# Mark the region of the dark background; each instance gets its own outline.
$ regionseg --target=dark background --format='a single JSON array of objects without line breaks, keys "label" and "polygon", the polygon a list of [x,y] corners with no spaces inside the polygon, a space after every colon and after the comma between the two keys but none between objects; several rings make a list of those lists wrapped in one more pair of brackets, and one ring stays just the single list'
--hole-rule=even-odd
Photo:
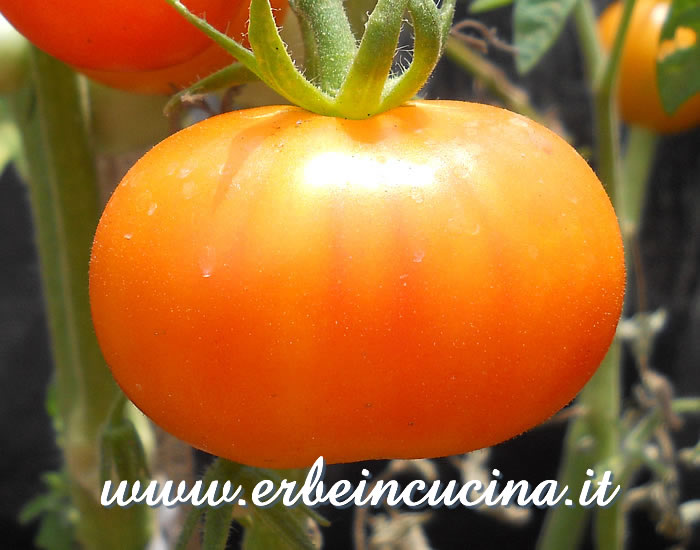
[{"label": "dark background", "polygon": [[[26,189],[12,168],[5,170],[0,181],[0,415],[0,547],[11,549],[31,549],[34,525],[20,527],[15,520],[20,507],[41,488],[40,473],[60,467],[60,455],[55,446],[51,426],[44,409],[45,393],[52,368]],[[670,378],[679,396],[700,395],[700,275],[700,129],[680,135],[661,138],[652,173],[641,234],[640,249],[648,309],[665,308],[670,316],[657,341],[651,366]],[[593,130],[590,125],[590,99],[582,82],[582,71],[571,26],[547,56],[525,79],[516,77],[510,55],[492,50],[488,57],[508,71],[515,82],[529,91],[533,103],[542,110],[554,110],[580,150],[593,146]],[[467,548],[474,550],[498,548],[533,549],[544,511],[535,510],[534,521],[525,527],[513,527],[469,510],[441,510],[427,526],[432,547],[443,550]],[[555,478],[564,426],[546,426],[494,448],[490,466],[501,469],[507,479],[527,479],[533,484]],[[463,71],[444,59],[424,92],[429,98],[487,100]],[[675,542],[657,535],[646,513],[633,513],[628,535],[630,549],[670,549]],[[351,522],[350,511],[323,510],[334,526],[324,532],[327,549],[349,548]],[[498,28],[500,37],[511,37],[509,8],[478,16],[480,21]],[[700,475],[682,469],[681,499],[700,498]],[[687,422],[676,438],[677,446],[695,445],[700,428],[697,418]],[[327,480],[345,478],[358,481],[361,464],[328,468]],[[636,311],[635,276],[629,282],[627,313]],[[626,389],[636,381],[636,372],[629,356],[624,373]],[[455,472],[441,460],[441,479],[448,479]],[[464,2],[459,6],[456,22],[467,15]],[[370,470],[378,474],[384,464],[369,463]],[[700,543],[697,527],[691,545]]]}]

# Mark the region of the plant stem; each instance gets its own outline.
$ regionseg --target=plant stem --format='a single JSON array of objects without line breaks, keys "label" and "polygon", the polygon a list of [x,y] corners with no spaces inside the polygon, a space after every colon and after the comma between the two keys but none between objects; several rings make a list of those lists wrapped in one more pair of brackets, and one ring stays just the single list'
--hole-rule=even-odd
[{"label": "plant stem", "polygon": [[634,239],[637,235],[645,201],[649,175],[653,162],[658,135],[654,132],[645,128],[637,126],[630,126],[628,130],[627,142],[624,153],[623,163],[624,173],[623,196],[621,197],[619,214],[623,235],[626,241]]},{"label": "plant stem", "polygon": [[[578,398],[578,404],[585,408],[585,413],[571,422],[566,436],[563,456],[558,478],[560,485],[566,485],[573,491],[580,489],[587,478],[586,470],[593,467],[602,458],[608,458],[616,453],[619,445],[619,436],[617,428],[619,411],[619,374],[620,344],[615,340],[597,372],[584,388]],[[549,510],[537,544],[537,550],[560,550],[564,548],[574,549],[578,547],[582,538],[590,510],[579,506],[562,506]]]},{"label": "plant stem", "polygon": [[[619,136],[619,123],[612,97],[612,92],[631,11],[635,0],[625,0],[622,19],[610,56],[606,59],[597,36],[595,14],[590,0],[579,0],[573,13],[590,88],[593,92],[595,125],[597,134],[596,155],[599,176],[617,212],[623,210],[622,197],[625,192],[621,175]],[[583,478],[583,471],[595,465],[612,462],[621,452],[619,425],[621,388],[620,379],[620,343],[615,341],[598,371],[580,394],[577,402],[587,413],[574,420],[569,427],[559,479],[560,483],[575,487]],[[549,512],[538,546],[538,550],[550,550],[575,547],[579,544],[587,514],[574,508],[560,507]],[[623,547],[624,521],[621,505],[622,498],[618,497],[608,508],[596,510],[595,539],[598,550],[617,550]],[[594,448],[589,455],[583,457],[578,447],[583,439],[593,442]],[[626,248],[626,257],[632,250]],[[578,535],[574,540],[572,533]]]},{"label": "plant stem", "polygon": [[[364,119],[395,107],[413,98],[424,84],[438,61],[444,47],[454,12],[455,0],[444,0],[440,8],[431,0],[379,0],[369,19],[358,47],[340,0],[296,0],[293,4],[301,21],[307,47],[310,80],[296,66],[279,34],[268,0],[251,0],[248,36],[252,51],[237,43],[188,11],[179,0],[164,0],[196,26],[239,60],[243,65],[277,93],[298,106],[321,115],[355,119]],[[398,76],[392,76],[391,71],[406,9],[410,12],[414,30],[414,54],[409,67]],[[340,40],[336,42],[337,35],[326,25],[334,25]]]},{"label": "plant stem", "polygon": [[25,92],[16,102],[15,115],[22,134],[29,173],[29,189],[37,240],[55,369],[56,422],[59,442],[63,450],[74,502],[79,512],[77,531],[80,542],[88,549],[142,548],[149,538],[148,515],[143,507],[105,509],[100,503],[98,440],[100,430],[119,391],[103,361],[93,330],[90,314],[87,271],[92,240],[100,211],[95,171],[79,84],[74,71],[33,47],[31,54],[32,89]]},{"label": "plant stem", "polygon": [[298,17],[305,45],[306,77],[317,84],[324,92],[334,94],[339,90],[349,70],[356,52],[356,42],[341,0],[290,0],[290,5]]},{"label": "plant stem", "polygon": [[370,16],[356,56],[336,100],[343,111],[347,110],[357,117],[368,117],[379,108],[382,97],[382,93],[390,73],[400,34],[404,11],[408,2],[404,0],[380,0]]}]

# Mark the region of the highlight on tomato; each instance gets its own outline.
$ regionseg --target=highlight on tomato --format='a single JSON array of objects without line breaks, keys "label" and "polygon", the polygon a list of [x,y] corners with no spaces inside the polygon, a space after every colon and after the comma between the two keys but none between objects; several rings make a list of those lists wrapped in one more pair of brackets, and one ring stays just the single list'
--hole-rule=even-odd
[{"label": "highlight on tomato", "polygon": [[[656,74],[658,57],[674,50],[692,46],[698,40],[695,31],[688,27],[679,27],[673,41],[660,43],[661,30],[671,7],[669,0],[637,0],[633,10],[621,56],[617,96],[622,119],[626,122],[646,127],[661,133],[674,133],[694,128],[700,124],[700,92],[693,95],[672,115],[667,114],[663,108],[658,88]],[[611,49],[621,17],[623,6],[619,0],[608,6],[600,16],[598,24],[601,40],[606,48]]]},{"label": "highlight on tomato", "polygon": [[365,459],[434,457],[459,453],[501,442],[542,422],[570,401],[595,371],[610,345],[621,312],[625,280],[622,244],[616,216],[603,188],[585,161],[559,136],[523,117],[492,106],[446,101],[416,101],[361,121],[316,115],[295,107],[268,107],[220,115],[179,132],[155,147],[129,171],[107,205],[96,233],[90,267],[90,297],[95,330],[108,365],[127,396],[161,427],[196,447],[237,462],[266,467],[306,467],[322,454],[330,464]]},{"label": "highlight on tomato", "polygon": [[[168,94],[185,87],[232,62],[231,56],[183,18],[163,0],[21,0],[0,0],[0,11],[19,31],[40,48],[94,79],[113,87],[138,92]],[[207,21],[236,40],[245,42],[250,0],[187,0],[183,3],[195,14],[206,17]],[[286,0],[272,0],[274,8],[286,8]]]}]

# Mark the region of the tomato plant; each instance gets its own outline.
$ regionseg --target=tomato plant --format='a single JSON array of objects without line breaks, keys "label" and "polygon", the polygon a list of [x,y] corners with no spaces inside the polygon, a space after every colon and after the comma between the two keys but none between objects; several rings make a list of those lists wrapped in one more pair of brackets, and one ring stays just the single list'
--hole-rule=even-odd
[{"label": "tomato plant", "polygon": [[28,43],[6,20],[0,12],[0,94],[12,92],[18,89],[24,81],[27,73]]},{"label": "tomato plant", "polygon": [[272,107],[218,116],[174,135],[147,154],[125,177],[106,208],[95,237],[90,272],[91,303],[98,340],[116,379],[133,402],[165,429],[200,448],[242,463],[278,467],[306,466],[322,454],[330,463],[389,457],[412,458],[455,454],[505,440],[543,421],[572,399],[598,366],[611,341],[620,313],[624,284],[623,252],[616,217],[602,186],[583,159],[558,136],[523,117],[488,105],[433,101],[412,103],[361,122],[321,116],[293,107]]},{"label": "tomato plant", "polygon": [[[231,56],[183,19],[163,0],[130,0],[115,2],[111,0],[28,0],[20,2],[13,0],[0,0],[0,11],[18,30],[39,47],[94,79],[114,87],[135,91],[154,93],[168,93],[188,85],[231,62]],[[211,24],[239,41],[246,31],[250,2],[239,0],[187,0],[186,4],[193,12],[206,17]],[[271,2],[276,7],[286,6],[286,2],[279,0]]]},{"label": "tomato plant", "polygon": [[[589,541],[598,548],[636,546],[638,514],[626,525],[634,506],[649,505],[666,537],[686,544],[694,512],[683,481],[698,449],[670,431],[700,409],[684,381],[680,399],[657,365],[669,368],[654,341],[666,314],[646,307],[665,303],[646,281],[667,280],[681,263],[661,261],[665,273],[644,277],[650,251],[643,248],[654,226],[642,221],[646,182],[674,178],[673,187],[654,188],[652,196],[691,196],[675,183],[679,172],[654,169],[662,178],[650,178],[656,134],[633,125],[623,142],[611,98],[619,67],[621,39],[606,56],[598,41],[593,0],[516,1],[513,10],[514,47],[520,71],[530,70],[556,41],[571,13],[580,51],[553,64],[573,67],[570,75],[544,70],[529,96],[474,47],[504,46],[492,29],[470,20],[451,26],[456,0],[294,0],[295,24],[281,36],[268,0],[251,0],[246,45],[228,40],[176,0],[163,0],[158,9],[171,7],[240,62],[234,67],[174,95],[167,105],[256,78],[299,107],[274,107],[223,115],[174,135],[143,158],[117,188],[93,240],[99,205],[95,166],[102,184],[121,177],[121,160],[134,158],[112,139],[116,122],[130,138],[161,113],[163,101],[137,101],[126,118],[100,86],[86,87],[68,66],[36,48],[26,48],[30,71],[0,99],[0,117],[19,130],[41,264],[55,370],[51,412],[63,455],[61,475],[52,477],[49,493],[28,506],[23,519],[42,518],[39,545],[59,540],[99,550],[146,547],[156,521],[149,506],[104,508],[99,499],[100,481],[171,477],[167,459],[150,464],[150,438],[104,364],[104,356],[127,395],[164,428],[194,445],[239,462],[278,467],[308,464],[322,454],[331,462],[384,457],[428,457],[460,452],[502,441],[549,417],[588,382],[561,421],[569,422],[558,475],[519,466],[553,462],[550,428],[489,453],[460,454],[440,463],[440,476],[486,482],[492,465],[508,478],[555,479],[574,494],[610,473],[623,490],[605,507],[568,504],[550,509],[542,528],[510,533],[517,547],[558,550]],[[574,111],[591,98],[594,134],[568,120],[569,140],[586,149],[605,188],[572,148],[540,126],[498,108],[451,102],[410,101],[421,89],[444,51],[500,102],[557,128],[561,124],[537,110],[538,92],[563,78],[562,95],[574,91],[585,77],[586,92],[561,97],[556,106]],[[214,550],[228,545],[232,518],[244,529],[241,548],[318,548],[317,516],[299,508],[235,507],[231,502],[215,509],[190,508],[177,548],[202,525],[204,547]],[[357,548],[423,546],[467,539],[472,546],[494,539],[479,519],[458,521],[462,534],[444,533],[442,513],[364,508],[357,509],[350,534]],[[671,108],[698,90],[691,68],[697,47],[687,48],[687,29],[697,29],[695,0],[673,0],[659,55],[681,46],[658,65],[664,104]],[[82,71],[147,79],[197,59],[208,47],[159,63],[147,61],[164,53],[127,41],[107,56],[115,59],[135,46],[137,66],[86,67]],[[203,472],[202,483],[226,480],[250,493],[254,482],[304,474],[252,468],[219,457]],[[372,479],[437,478],[432,461],[373,464]],[[620,235],[610,201],[620,214],[635,289],[617,332],[625,276]],[[499,507],[498,537],[505,521],[521,525],[526,510]],[[628,392],[620,377],[623,344],[626,364],[636,364],[639,375]],[[243,107],[242,95],[227,93],[206,107]],[[167,52],[174,55],[185,37],[173,19]],[[684,199],[674,213],[680,227],[692,227]],[[442,83],[440,95],[466,99],[470,92]],[[479,10],[503,7],[503,0],[479,0],[469,5]],[[87,119],[86,98],[98,116],[102,101],[109,116]],[[414,32],[412,48],[404,45],[406,15]],[[128,23],[144,18],[151,4],[145,0]],[[635,1],[625,1],[621,25],[626,27]],[[326,540],[337,549],[338,533],[344,517]],[[115,16],[111,33],[129,29]],[[125,4],[100,4],[108,15]],[[213,8],[206,19],[224,29]],[[284,44],[298,29],[300,41]],[[67,46],[81,46],[69,33]]]},{"label": "tomato plant", "polygon": [[[669,10],[670,2],[662,0],[637,0],[631,19],[622,53],[618,89],[618,100],[623,120],[664,133],[671,133],[686,130],[700,124],[700,92],[693,95],[671,116],[664,111],[658,89],[656,74],[657,59],[672,50],[692,46],[696,40],[695,31],[688,27],[679,28],[673,41],[660,42],[661,30]],[[622,13],[622,2],[614,2],[599,17],[599,31],[603,43],[607,48],[611,48]]]}]

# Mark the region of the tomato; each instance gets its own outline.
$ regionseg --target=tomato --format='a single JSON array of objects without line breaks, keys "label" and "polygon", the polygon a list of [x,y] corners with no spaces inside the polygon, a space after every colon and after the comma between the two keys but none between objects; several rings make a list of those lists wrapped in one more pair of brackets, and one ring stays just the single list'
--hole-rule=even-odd
[{"label": "tomato", "polygon": [[[188,22],[163,0],[21,0],[0,0],[0,11],[22,33],[40,48],[74,67],[94,79],[114,87],[135,91],[153,93],[168,93],[183,87],[232,62],[232,57]],[[183,3],[195,14],[206,17],[207,21],[233,38],[240,40],[246,31],[250,2],[242,0],[188,0]],[[282,0],[272,0],[273,7],[279,8],[287,4]]]},{"label": "tomato", "polygon": [[259,108],[220,115],[183,130],[156,146],[129,171],[109,201],[96,232],[90,267],[90,294],[96,335],[117,381],[137,406],[163,428],[199,448],[241,463],[271,467],[305,467],[322,454],[330,464],[364,459],[432,457],[460,453],[503,441],[543,421],[572,399],[596,369],[611,342],[621,310],[625,277],[622,244],[616,216],[600,183],[585,161],[563,139],[524,117],[491,106],[447,101],[414,102],[363,121],[324,117],[291,106]]},{"label": "tomato", "polygon": [[[661,49],[689,47],[697,40],[691,28],[679,28],[673,44],[660,45],[660,34],[671,3],[663,0],[637,0],[630,22],[621,58],[618,91],[618,101],[622,117],[624,121],[646,127],[662,133],[675,133],[692,128],[700,124],[700,92],[688,99],[671,117],[664,111],[658,89],[656,78],[656,63]],[[622,2],[614,2],[599,17],[599,30],[602,41],[606,48],[611,48],[622,13]]]}]

